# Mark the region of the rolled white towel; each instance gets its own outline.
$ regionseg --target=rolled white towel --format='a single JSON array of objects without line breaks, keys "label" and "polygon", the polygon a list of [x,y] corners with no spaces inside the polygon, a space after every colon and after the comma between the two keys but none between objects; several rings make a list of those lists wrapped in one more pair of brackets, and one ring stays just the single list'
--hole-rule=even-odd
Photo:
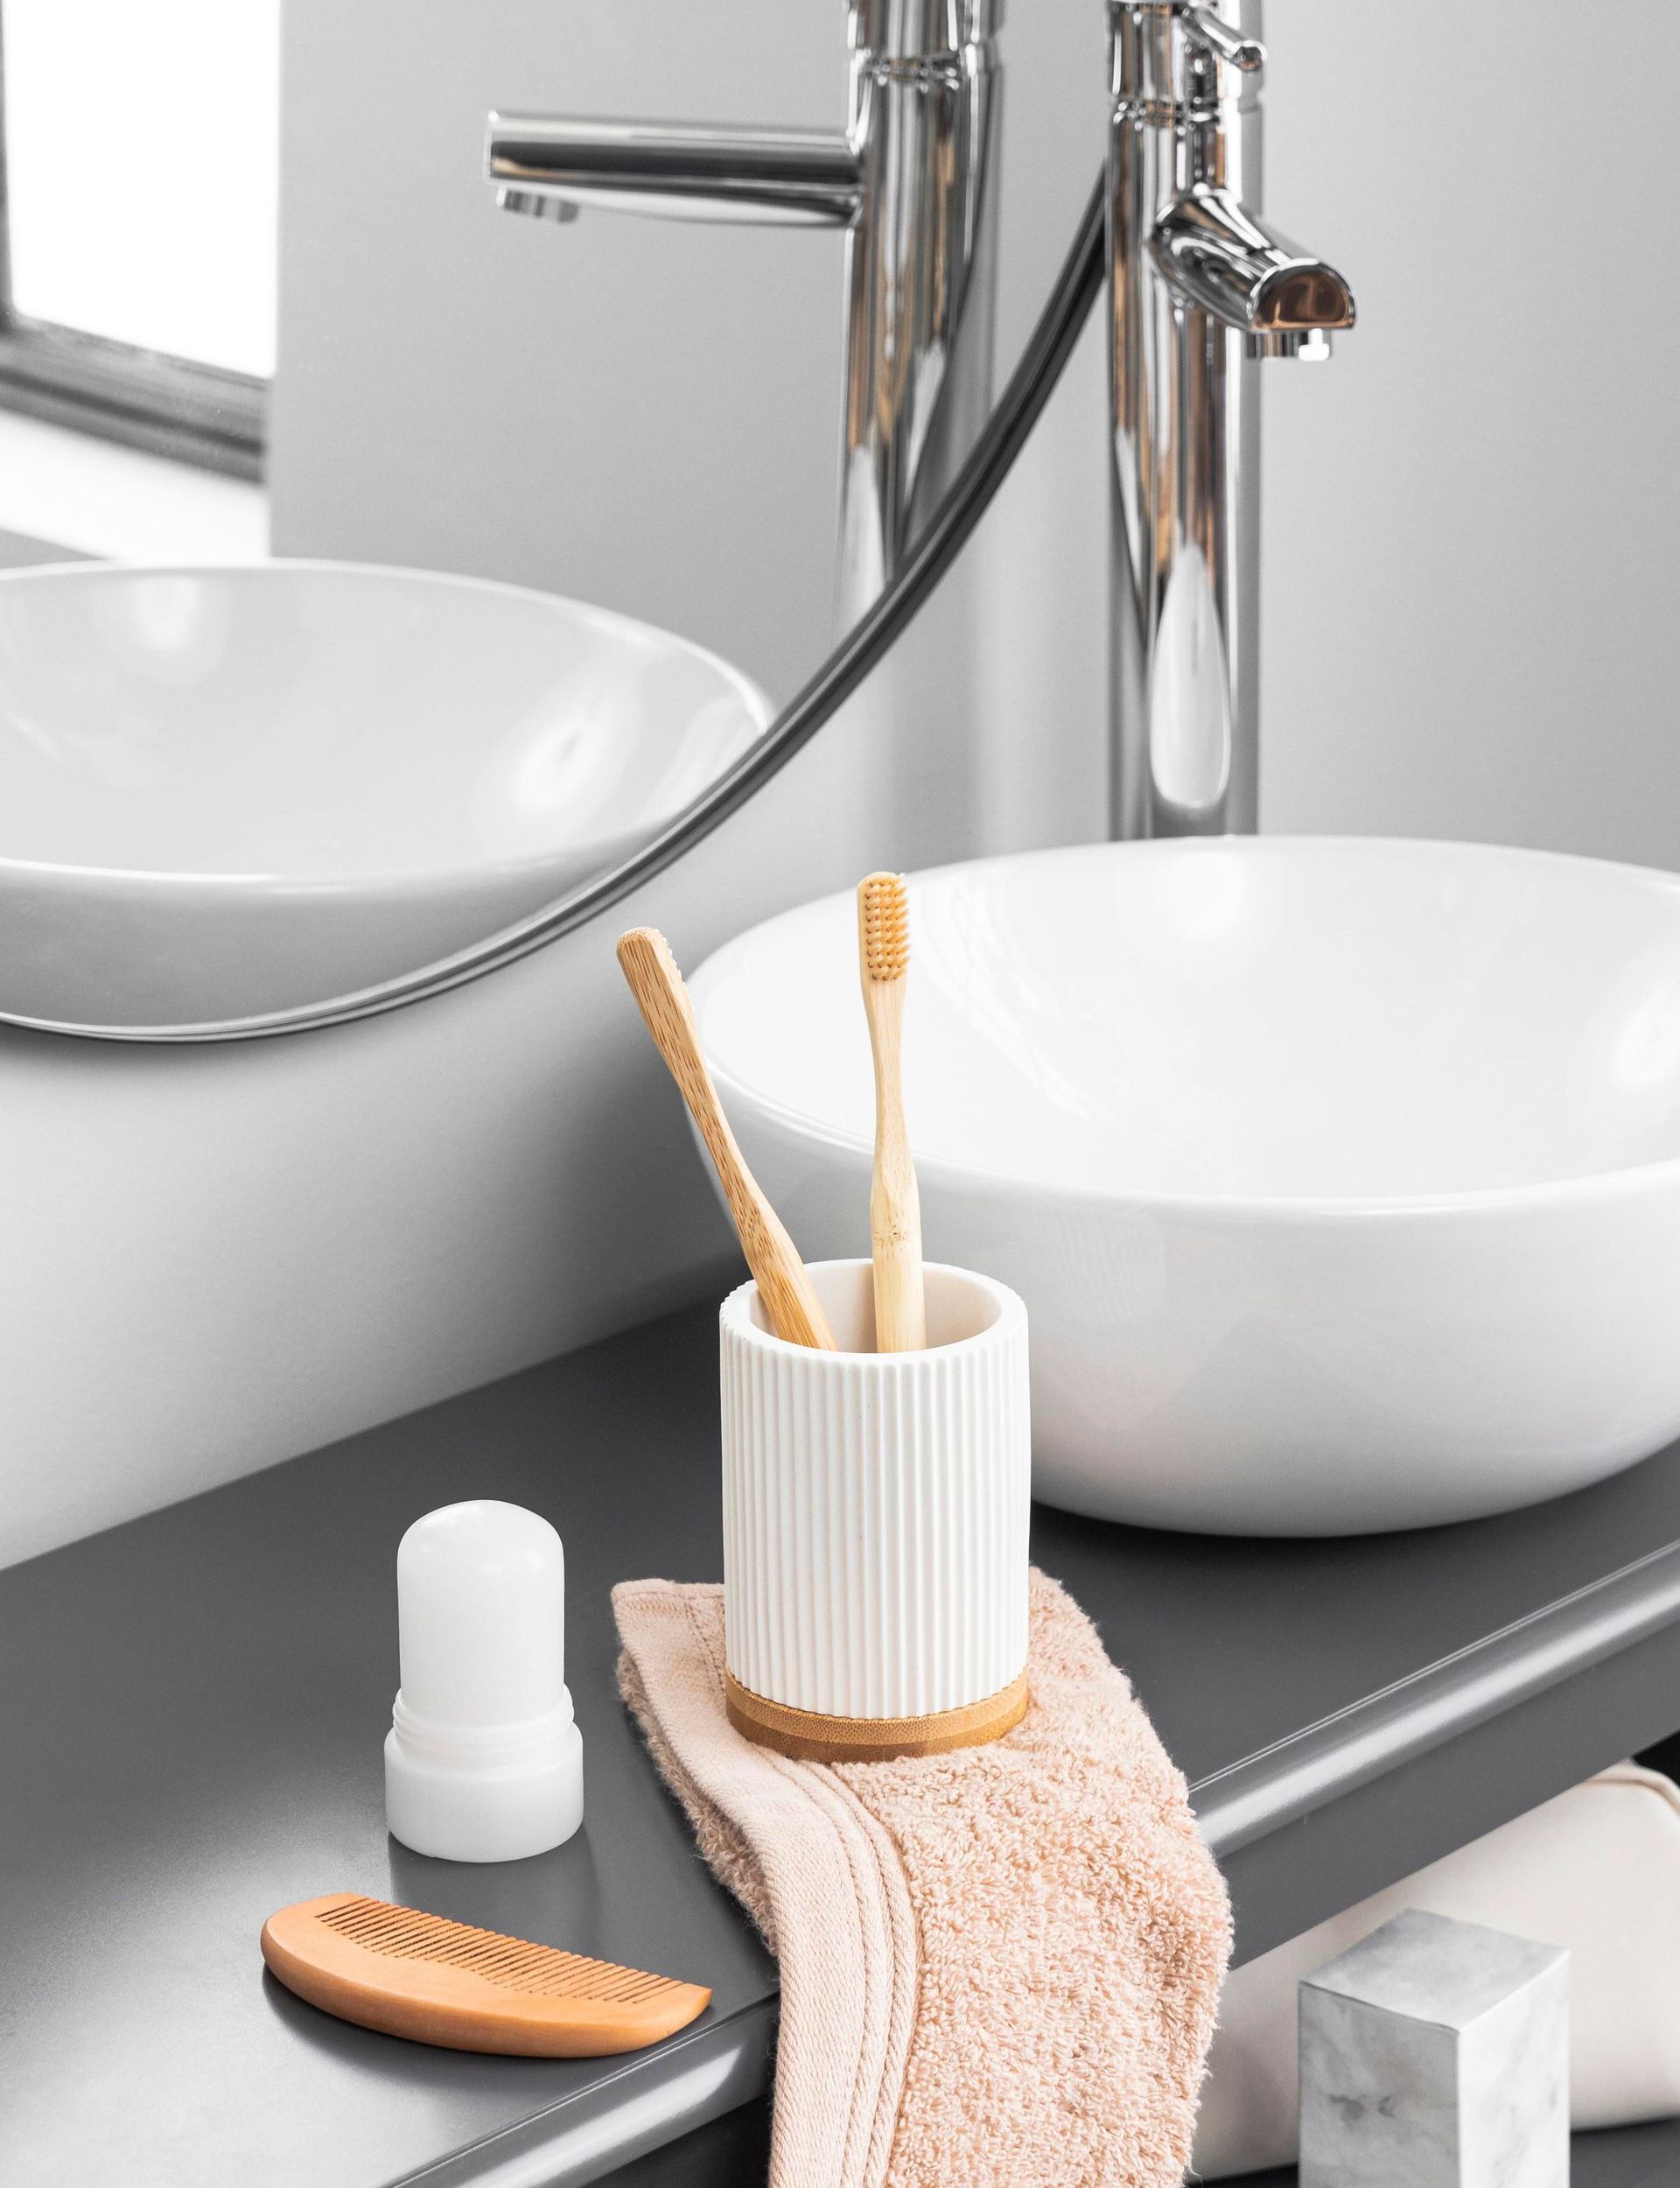
[{"label": "rolled white towel", "polygon": [[1297,2155],[1297,1987],[1300,1979],[1405,1908],[1418,1908],[1569,1947],[1572,1954],[1572,2115],[1577,2129],[1614,2126],[1680,2112],[1680,1790],[1667,1778],[1630,1762],[1615,1766],[1228,1975],[1195,2132],[1194,2171],[1210,2180],[1292,2163]]}]

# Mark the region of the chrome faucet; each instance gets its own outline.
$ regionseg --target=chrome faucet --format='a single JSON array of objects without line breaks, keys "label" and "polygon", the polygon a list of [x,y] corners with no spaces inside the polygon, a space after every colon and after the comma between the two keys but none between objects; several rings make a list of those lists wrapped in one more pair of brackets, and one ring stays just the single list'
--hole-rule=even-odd
[{"label": "chrome faucet", "polygon": [[1002,0],[851,0],[850,120],[844,133],[598,122],[491,114],[485,169],[505,208],[568,221],[585,206],[673,218],[844,228],[848,235],[837,604],[844,629],[879,594],[956,473],[987,417],[991,393],[996,240],[995,199],[1001,75],[994,43]]},{"label": "chrome faucet", "polygon": [[1267,357],[1327,358],[1334,332],[1354,326],[1354,297],[1340,274],[1261,220],[1260,0],[1110,0],[1112,108],[1108,160],[1114,578],[1112,608],[1112,833],[1117,838],[1250,831],[1257,826],[1259,528],[1258,361]]}]

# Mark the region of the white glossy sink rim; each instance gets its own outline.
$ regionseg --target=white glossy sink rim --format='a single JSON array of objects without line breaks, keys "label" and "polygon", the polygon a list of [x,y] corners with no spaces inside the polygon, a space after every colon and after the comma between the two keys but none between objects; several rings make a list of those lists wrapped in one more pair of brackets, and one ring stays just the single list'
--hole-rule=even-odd
[{"label": "white glossy sink rim", "polygon": [[[738,667],[709,648],[634,616],[532,586],[404,565],[327,558],[276,557],[249,564],[205,562],[155,564],[140,559],[28,565],[0,574],[0,589],[11,581],[32,586],[65,579],[80,584],[158,573],[226,582],[266,582],[276,569],[313,575],[391,579],[406,585],[436,585],[439,591],[552,604],[594,629],[679,647],[689,658],[711,667],[765,728],[774,711],[760,687]],[[273,867],[214,869],[178,866],[135,866],[84,860],[36,859],[0,851],[0,873],[57,876],[151,887],[184,883],[207,890],[276,887],[290,895],[312,896],[479,880],[539,873],[554,861],[552,846],[522,856],[466,855],[436,863],[348,867],[323,874],[292,875]]]},{"label": "white glossy sink rim", "polygon": [[[1567,1493],[1661,1449],[1680,1434],[1680,876],[1506,846],[1337,838],[1255,838],[1068,847],[913,876],[906,1089],[927,1234],[946,1261],[988,1271],[1024,1298],[1032,1323],[1035,1493],[1093,1518],[1200,1532],[1323,1535],[1446,1524]],[[855,1251],[867,1203],[872,1101],[857,990],[855,910],[844,894],[765,924],[696,973],[696,1014],[742,1149],[803,1251],[816,1259]]]},{"label": "white glossy sink rim", "polygon": [[[1680,1156],[1555,1179],[1426,1193],[1320,1196],[1174,1191],[1102,1182],[1076,1183],[1011,1170],[1006,1164],[982,1168],[916,1150],[918,1176],[982,1190],[1004,1183],[1046,1201],[1219,1217],[1220,1222],[1296,1220],[1328,1224],[1376,1217],[1417,1221],[1474,1211],[1556,1205],[1643,1189],[1656,1181],[1680,1179]],[[1654,894],[1680,897],[1680,876],[1625,862],[1507,845],[1467,845],[1453,839],[1396,837],[1369,838],[1328,835],[1264,836],[1242,839],[1252,847],[1298,858],[1323,851],[1366,854],[1389,851],[1452,859],[1468,848],[1491,859],[1554,869],[1560,866],[1626,875]],[[867,1136],[848,1133],[746,1083],[708,1048],[708,1062],[727,1111],[732,1095],[796,1130],[802,1138],[855,1153],[872,1145]],[[1007,854],[926,869],[913,878],[920,886],[956,873],[979,873],[994,867],[1026,868],[1035,859],[1065,859],[1068,846],[1033,853]],[[759,929],[718,949],[690,982],[704,1037],[706,996],[718,969],[753,943]],[[1215,854],[1224,838],[1135,843],[1127,846],[1127,857],[1200,855],[1199,845]],[[800,907],[780,917],[794,921],[837,897]],[[1098,855],[1113,845],[1085,846]]]}]

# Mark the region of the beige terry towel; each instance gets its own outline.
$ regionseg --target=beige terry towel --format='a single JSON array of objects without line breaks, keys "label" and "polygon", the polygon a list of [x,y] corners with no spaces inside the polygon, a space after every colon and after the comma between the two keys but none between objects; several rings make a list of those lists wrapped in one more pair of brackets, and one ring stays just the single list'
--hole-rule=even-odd
[{"label": "beige terry towel", "polygon": [[752,1916],[780,1961],[781,1995],[771,2175],[773,2188],[1175,2188],[1189,2159],[1197,2096],[1230,1939],[1226,1890],[1191,1817],[1185,1785],[1088,1619],[1058,1584],[1035,1573],[1032,1589],[1029,1713],[995,1744],[938,1757],[833,1765],[792,1762],[746,1742],[725,1721],[723,1597],[719,1588],[631,1581],[614,1589],[622,1687],[664,1775],[688,1810],[706,1860]]}]

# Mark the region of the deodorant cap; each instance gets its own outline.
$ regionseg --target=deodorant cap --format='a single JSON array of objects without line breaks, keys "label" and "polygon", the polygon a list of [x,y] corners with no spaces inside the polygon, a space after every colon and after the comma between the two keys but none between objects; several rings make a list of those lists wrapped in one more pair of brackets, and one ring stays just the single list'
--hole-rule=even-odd
[{"label": "deodorant cap", "polygon": [[462,1862],[512,1861],[543,1852],[570,1837],[583,1819],[582,1751],[564,1666],[564,1552],[558,1533],[545,1518],[510,1503],[479,1499],[443,1507],[413,1523],[397,1552],[400,1678],[385,1754],[388,1825],[394,1837],[421,1854]]}]

